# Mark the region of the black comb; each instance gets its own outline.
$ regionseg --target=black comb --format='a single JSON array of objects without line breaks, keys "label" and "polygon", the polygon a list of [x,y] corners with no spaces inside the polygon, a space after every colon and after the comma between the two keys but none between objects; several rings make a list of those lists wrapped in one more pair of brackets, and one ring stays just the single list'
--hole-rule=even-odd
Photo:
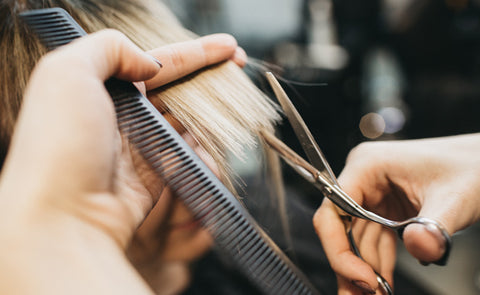
[{"label": "black comb", "polygon": [[[265,294],[319,294],[308,280],[264,232],[249,213],[209,169],[168,122],[149,101],[146,97],[142,95],[132,83],[112,78],[104,84],[112,97],[115,107],[120,130],[189,209],[214,238],[217,248],[233,259],[245,275]],[[20,16],[38,36],[43,44],[50,50],[54,49],[87,34],[64,9],[57,8],[24,11]]]}]

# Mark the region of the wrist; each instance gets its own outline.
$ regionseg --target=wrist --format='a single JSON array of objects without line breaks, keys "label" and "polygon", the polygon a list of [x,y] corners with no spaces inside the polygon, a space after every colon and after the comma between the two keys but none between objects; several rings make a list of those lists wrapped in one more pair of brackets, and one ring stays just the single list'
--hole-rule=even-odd
[{"label": "wrist", "polygon": [[38,214],[31,213],[13,216],[0,227],[0,283],[0,294],[66,294],[76,293],[83,294],[89,293],[102,294],[116,293],[141,294],[151,293],[149,288],[125,257],[123,250],[116,241],[100,230],[72,216],[55,216],[54,212],[49,215],[42,212]]}]

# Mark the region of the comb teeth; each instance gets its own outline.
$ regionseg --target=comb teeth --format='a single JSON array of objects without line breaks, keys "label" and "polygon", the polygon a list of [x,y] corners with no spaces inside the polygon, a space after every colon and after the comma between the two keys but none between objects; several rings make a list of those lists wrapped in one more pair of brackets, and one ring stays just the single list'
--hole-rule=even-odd
[{"label": "comb teeth", "polygon": [[86,33],[71,17],[65,10],[58,8],[53,8],[51,9],[41,9],[22,13],[21,15],[27,24],[32,28],[49,50],[51,50],[68,43],[79,37],[86,35]]},{"label": "comb teeth", "polygon": [[[225,187],[151,103],[130,83],[110,78],[105,84],[114,102],[119,129],[135,147],[151,166],[164,180],[214,238],[218,249],[232,258],[247,277],[265,294],[319,294],[306,278],[262,230],[234,196]],[[64,10],[56,8],[28,12],[20,14],[39,36],[41,41],[51,50],[86,34]]]}]

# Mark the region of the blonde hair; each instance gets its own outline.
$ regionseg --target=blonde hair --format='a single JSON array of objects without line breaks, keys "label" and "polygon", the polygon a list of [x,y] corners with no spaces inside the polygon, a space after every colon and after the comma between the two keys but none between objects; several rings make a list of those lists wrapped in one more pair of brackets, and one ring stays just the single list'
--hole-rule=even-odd
[{"label": "blonde hair", "polygon": [[[98,0],[51,0],[37,1],[19,0],[17,1],[3,1],[0,5],[0,20],[2,29],[0,33],[0,60],[1,66],[0,79],[5,84],[0,89],[1,106],[0,111],[0,156],[3,161],[20,105],[22,94],[33,66],[44,52],[42,48],[18,18],[17,14],[24,10],[52,7],[61,7],[68,11],[88,33],[105,28],[113,28],[122,32],[139,46],[145,50],[176,42],[192,39],[194,35],[182,27],[164,4],[154,0],[134,1]],[[172,114],[213,158],[219,167],[223,180],[229,188],[233,189],[226,157],[226,150],[241,158],[244,146],[253,147],[256,143],[256,137],[261,129],[273,130],[274,123],[279,117],[276,106],[253,84],[242,70],[231,61],[212,66],[150,92],[149,97],[156,106]]]}]

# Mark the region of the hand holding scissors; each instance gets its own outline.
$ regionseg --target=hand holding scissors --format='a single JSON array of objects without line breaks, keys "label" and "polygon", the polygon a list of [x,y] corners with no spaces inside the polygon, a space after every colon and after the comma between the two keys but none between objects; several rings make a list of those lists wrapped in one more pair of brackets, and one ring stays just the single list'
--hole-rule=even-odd
[{"label": "hand holding scissors", "polygon": [[[320,219],[322,224],[316,228],[320,228],[320,234],[323,244],[329,243],[328,239],[333,235],[338,243],[339,233],[334,231],[339,227],[329,225],[341,223],[345,226],[346,234],[339,244],[342,250],[348,242],[349,249],[357,256],[352,265],[340,266],[331,264],[334,269],[349,269],[339,276],[339,286],[348,289],[344,283],[347,278],[356,276],[355,272],[361,273],[361,278],[350,282],[366,291],[375,293],[376,287],[364,281],[369,281],[368,276],[364,271],[372,271],[362,260],[375,262],[374,273],[381,290],[386,294],[392,294],[391,281],[395,256],[394,249],[395,242],[393,231],[402,239],[406,228],[410,224],[414,228],[419,226],[431,234],[443,250],[439,257],[428,257],[429,261],[441,265],[446,263],[451,245],[451,240],[448,232],[440,223],[431,218],[415,216],[418,211],[415,207],[416,203],[405,206],[407,200],[399,198],[386,202],[386,206],[381,202],[371,207],[380,213],[388,213],[387,215],[395,220],[389,219],[365,209],[353,198],[343,191],[336,179],[320,149],[300,116],[275,78],[270,72],[266,74],[305,152],[311,163],[304,160],[274,136],[266,132],[262,134],[266,142],[289,164],[301,175],[318,188],[331,202],[327,210],[319,210],[320,214],[325,213]],[[380,233],[384,233],[385,238],[375,240],[380,246],[378,251],[389,254],[394,261],[379,267],[378,257],[370,251],[365,252],[362,258],[359,248],[375,249],[369,246],[369,237],[381,236]],[[332,260],[332,256],[346,253],[337,251],[327,244],[326,253],[331,262],[339,259]],[[364,230],[359,233],[352,231],[353,226]],[[388,281],[379,273],[388,274]],[[314,221],[320,221],[317,213]],[[387,245],[390,250],[382,248]],[[358,248],[356,241],[361,243]],[[356,176],[361,179],[362,175]],[[369,197],[365,195],[364,200]],[[326,232],[321,230],[327,228]],[[406,217],[411,217],[399,221]],[[372,222],[376,223],[372,227]]]}]

